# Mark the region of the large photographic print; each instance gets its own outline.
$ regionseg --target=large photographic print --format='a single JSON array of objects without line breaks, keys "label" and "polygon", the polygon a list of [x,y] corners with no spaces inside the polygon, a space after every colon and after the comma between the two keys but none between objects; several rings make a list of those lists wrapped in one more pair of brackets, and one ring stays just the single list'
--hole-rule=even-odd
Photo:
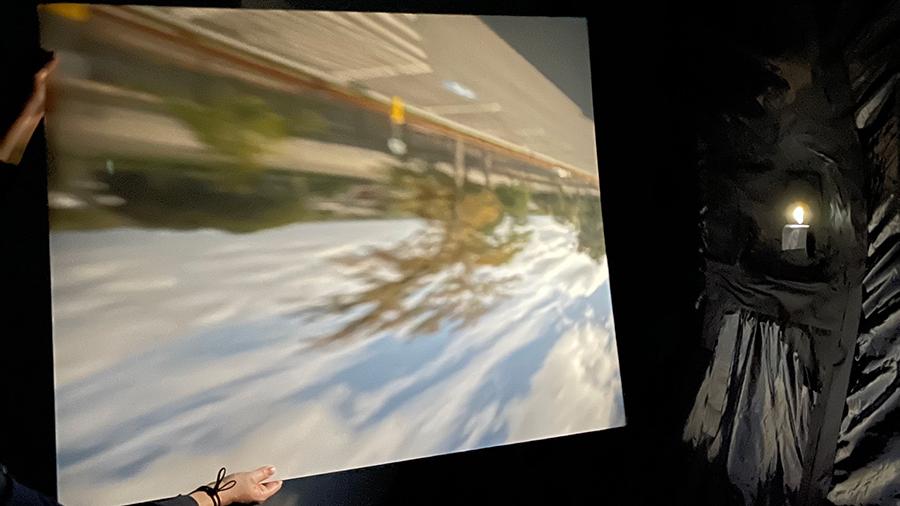
[{"label": "large photographic print", "polygon": [[[60,59],[51,83],[47,127],[50,151],[49,202],[60,501],[66,504],[117,504],[188,492],[224,465],[233,470],[273,463],[286,478],[621,426],[625,423],[610,299],[591,106],[578,104],[540,69],[540,56],[519,54],[507,30],[516,20],[443,15],[60,5],[41,8],[42,44]],[[584,54],[556,54],[589,84],[586,23],[569,19],[567,37],[582,40]],[[527,34],[537,45],[547,30]]]}]

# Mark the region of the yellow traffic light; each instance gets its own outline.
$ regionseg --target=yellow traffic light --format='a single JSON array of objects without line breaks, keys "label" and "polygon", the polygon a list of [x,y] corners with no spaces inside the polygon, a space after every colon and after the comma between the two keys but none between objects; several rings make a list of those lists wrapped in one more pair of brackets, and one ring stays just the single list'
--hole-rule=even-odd
[{"label": "yellow traffic light", "polygon": [[399,125],[405,123],[405,106],[402,100],[399,97],[395,96],[392,98],[391,107],[390,118],[392,122]]},{"label": "yellow traffic light", "polygon": [[85,21],[89,19],[91,15],[89,6],[81,4],[62,3],[60,4],[51,4],[43,6],[43,8],[52,13],[75,21]]}]

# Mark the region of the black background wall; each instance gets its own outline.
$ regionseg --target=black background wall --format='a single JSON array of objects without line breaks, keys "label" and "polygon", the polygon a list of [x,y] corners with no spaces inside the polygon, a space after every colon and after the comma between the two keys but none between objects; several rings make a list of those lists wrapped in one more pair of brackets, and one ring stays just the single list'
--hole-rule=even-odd
[{"label": "black background wall", "polygon": [[[699,83],[726,70],[705,68],[702,50],[728,34],[715,19],[737,20],[742,12],[685,12],[682,8],[621,3],[613,5],[576,2],[320,1],[272,2],[273,6],[325,9],[572,16],[587,16],[589,21],[597,145],[611,283],[628,426],[623,428],[288,481],[277,503],[298,499],[301,504],[502,503],[592,504],[698,504],[679,487],[689,469],[680,455],[680,432],[708,357],[700,345],[695,303],[700,285],[694,145],[698,106],[709,100]],[[55,493],[54,419],[44,153],[43,136],[35,136],[20,167],[2,167],[0,190],[2,196],[2,343],[0,374],[2,385],[0,458],[20,480],[49,494]],[[30,89],[32,72],[41,65],[36,18],[31,2],[10,2],[2,7],[3,77],[15,92],[3,98],[6,125]],[[239,2],[178,2],[182,5],[236,6]],[[216,470],[198,470],[197,483],[210,479]],[[693,30],[706,27],[715,29],[701,37]]]}]

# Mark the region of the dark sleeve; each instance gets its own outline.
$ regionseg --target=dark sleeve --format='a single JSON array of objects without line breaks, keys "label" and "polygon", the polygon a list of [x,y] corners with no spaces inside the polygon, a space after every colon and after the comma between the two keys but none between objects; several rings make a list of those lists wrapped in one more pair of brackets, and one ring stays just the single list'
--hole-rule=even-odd
[{"label": "dark sleeve", "polygon": [[33,92],[34,74],[49,61],[51,55],[40,48],[37,13],[34,2],[3,2],[4,14],[0,28],[0,59],[3,63],[4,73],[3,78],[4,92],[0,99],[0,135],[4,135],[15,120],[20,115],[25,104]]},{"label": "dark sleeve", "polygon": [[132,506],[198,506],[197,502],[194,499],[187,495],[181,495],[169,498],[156,500],[138,504]]},{"label": "dark sleeve", "polygon": [[[19,483],[4,473],[0,473],[0,506],[63,506],[56,501],[26,486]],[[156,500],[133,505],[131,506],[198,506],[196,501],[188,495],[180,495],[171,498]]]},{"label": "dark sleeve", "polygon": [[[2,506],[60,506],[58,502],[49,498],[38,492],[17,482],[13,479],[9,478],[6,484],[5,499]],[[0,502],[4,499],[0,497]],[[193,506],[197,506],[195,502]]]}]

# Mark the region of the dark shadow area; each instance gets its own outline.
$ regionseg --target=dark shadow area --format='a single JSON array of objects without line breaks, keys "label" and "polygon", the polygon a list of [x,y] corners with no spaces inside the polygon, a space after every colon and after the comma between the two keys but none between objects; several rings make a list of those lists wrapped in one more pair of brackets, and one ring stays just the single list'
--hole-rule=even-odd
[{"label": "dark shadow area", "polygon": [[[713,7],[604,5],[595,13],[573,3],[513,6],[487,1],[469,9],[452,2],[327,2],[302,3],[304,8],[588,16],[602,211],[561,197],[537,205],[572,227],[603,217],[606,251],[581,233],[578,247],[593,258],[608,254],[627,427],[291,480],[269,504],[339,505],[346,504],[820,504],[830,485],[832,464],[837,451],[836,485],[847,481],[855,471],[879,464],[878,447],[896,439],[896,408],[883,418],[867,418],[878,406],[889,405],[870,382],[894,357],[896,321],[896,270],[885,264],[896,258],[896,224],[884,216],[896,211],[896,180],[867,173],[873,159],[896,170],[896,152],[882,142],[896,142],[896,123],[877,115],[864,129],[861,149],[850,121],[857,90],[839,79],[842,48],[873,23],[880,6],[848,7],[846,3],[796,4],[768,1]],[[5,281],[1,459],[22,481],[52,496],[55,491],[53,384],[47,232],[45,143],[37,134],[19,168],[3,167],[3,277]],[[523,203],[515,191],[499,189],[489,195],[448,198],[448,212],[470,205],[493,212],[469,220],[434,215],[436,241],[449,234],[466,234],[483,249],[482,263],[500,262],[517,251],[516,236],[494,231],[502,216],[513,218]],[[22,95],[41,56],[19,48],[36,46],[36,16],[28,7],[17,7],[14,25],[3,29],[5,65]],[[819,228],[804,254],[781,252],[783,193],[803,197],[816,217],[832,216],[829,227]],[[454,254],[431,243],[432,257],[415,258],[383,249],[374,259],[407,273],[430,269],[437,256]],[[766,379],[782,390],[765,398],[790,405],[774,429],[759,422],[772,412],[758,406]],[[721,418],[709,414],[717,385],[745,385],[746,396],[721,402]],[[847,309],[862,282],[862,327],[842,328]],[[106,182],[126,195],[140,169],[127,168]],[[220,189],[212,183],[186,189],[200,207]],[[864,404],[842,422],[847,382]],[[370,322],[358,321],[326,338],[334,342],[363,331]],[[280,206],[279,182],[253,180],[232,182],[265,186]],[[287,206],[271,223],[305,216],[306,208]],[[334,300],[337,305],[372,303],[380,294],[363,293],[353,300]],[[736,446],[728,453],[706,440],[711,432]],[[243,2],[248,7],[296,7],[299,2]],[[875,90],[886,81],[882,74],[869,81],[858,75],[853,81]],[[757,454],[774,431],[775,456]],[[855,441],[847,430],[861,424],[867,436]],[[885,41],[896,37],[896,27],[875,32]],[[139,204],[128,210],[135,220],[147,219]],[[883,237],[866,255],[867,234]],[[862,266],[870,273],[865,282],[852,280]],[[210,478],[214,470],[198,470],[197,483]],[[897,110],[896,94],[880,110]],[[858,331],[862,356],[853,361]],[[834,109],[817,102],[824,91]],[[821,295],[827,291],[843,294],[840,300]],[[404,209],[420,215],[441,210]],[[764,476],[753,466],[772,465]],[[178,227],[204,222],[201,215]],[[335,182],[305,181],[307,187]],[[477,323],[477,306],[468,315]],[[785,376],[766,375],[779,368]]]}]

